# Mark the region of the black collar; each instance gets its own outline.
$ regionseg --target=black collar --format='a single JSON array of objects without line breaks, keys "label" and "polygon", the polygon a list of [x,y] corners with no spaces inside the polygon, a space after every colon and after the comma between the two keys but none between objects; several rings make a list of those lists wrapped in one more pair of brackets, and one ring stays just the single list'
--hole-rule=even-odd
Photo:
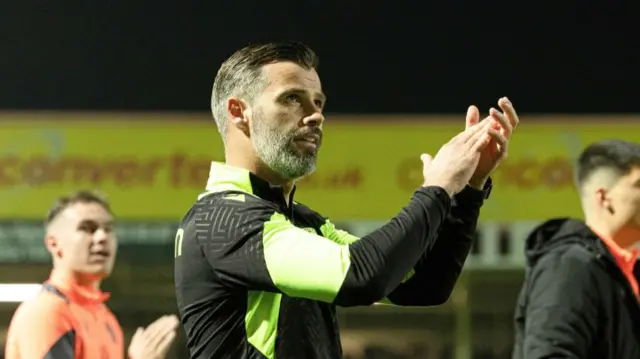
[{"label": "black collar", "polygon": [[279,209],[290,216],[293,215],[294,204],[293,200],[296,188],[295,185],[289,196],[289,206],[285,200],[283,187],[274,185],[243,168],[231,166],[224,163],[216,162],[212,162],[209,178],[207,182],[206,191],[201,196],[207,195],[207,193],[226,192],[228,191],[249,193],[253,195],[278,205]]},{"label": "black collar", "polygon": [[289,206],[285,200],[284,190],[283,186],[273,185],[265,180],[252,173],[249,173],[250,182],[253,190],[253,194],[265,200],[278,204],[281,208],[286,209],[290,215],[293,215],[293,203],[294,195],[296,191],[296,187],[294,186],[288,198]]}]

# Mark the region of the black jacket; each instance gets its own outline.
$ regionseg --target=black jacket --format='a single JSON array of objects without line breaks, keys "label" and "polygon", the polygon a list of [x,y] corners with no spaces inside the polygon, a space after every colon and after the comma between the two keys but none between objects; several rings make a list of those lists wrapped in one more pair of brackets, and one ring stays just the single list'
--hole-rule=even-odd
[{"label": "black jacket", "polygon": [[[604,243],[581,221],[569,219],[554,219],[543,224],[531,233],[527,241],[526,247],[527,265],[524,284],[519,297],[515,315],[515,343],[513,359],[583,358],[612,359],[640,358],[640,307],[627,280]],[[636,277],[640,274],[636,265]]]},{"label": "black jacket", "polygon": [[361,238],[337,229],[329,220],[311,209],[293,200],[293,192],[287,204],[282,188],[274,186],[245,170],[213,163],[206,193],[200,197],[181,222],[175,245],[175,284],[178,307],[192,358],[228,358],[329,359],[342,357],[336,306],[368,305],[380,300],[401,306],[425,306],[441,304],[448,299],[470,249],[480,209],[490,187],[480,191],[468,187],[451,199],[442,188],[432,187],[417,190],[407,206],[384,226]]}]

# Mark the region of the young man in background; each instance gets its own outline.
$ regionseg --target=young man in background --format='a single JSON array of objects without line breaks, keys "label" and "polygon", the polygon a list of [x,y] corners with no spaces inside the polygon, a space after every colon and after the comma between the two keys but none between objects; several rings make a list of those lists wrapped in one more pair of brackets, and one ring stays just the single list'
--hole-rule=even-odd
[{"label": "young man in background", "polygon": [[628,359],[640,357],[640,310],[637,279],[640,274],[640,268],[637,264],[638,251],[631,248],[640,240],[640,144],[618,140],[605,140],[591,145],[580,155],[577,166],[577,184],[586,221],[564,218],[550,220],[539,227],[528,237],[526,247],[527,264],[525,281],[516,308],[516,331],[514,359],[570,358],[593,359]]},{"label": "young man in background", "polygon": [[[115,316],[104,303],[109,298],[109,294],[102,292],[100,286],[103,279],[109,276],[113,268],[117,250],[117,240],[114,229],[114,219],[108,201],[95,194],[83,191],[59,199],[50,210],[46,220],[46,232],[45,243],[53,258],[53,268],[49,280],[43,284],[43,289],[36,297],[21,304],[15,313],[8,331],[5,353],[6,359],[112,359],[123,358],[125,353],[122,330]],[[177,320],[176,316],[163,316],[143,330],[139,328],[132,340],[127,353],[130,359],[163,359],[176,336]]]}]

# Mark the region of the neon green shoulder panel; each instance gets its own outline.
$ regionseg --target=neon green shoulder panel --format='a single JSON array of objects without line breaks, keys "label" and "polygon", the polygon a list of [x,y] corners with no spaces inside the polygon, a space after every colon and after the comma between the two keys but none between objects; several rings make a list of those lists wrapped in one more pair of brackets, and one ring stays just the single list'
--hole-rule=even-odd
[{"label": "neon green shoulder panel", "polygon": [[327,219],[320,229],[322,234],[327,238],[339,244],[343,245],[347,245],[361,239],[345,231],[337,229],[334,224]]},{"label": "neon green shoulder panel", "polygon": [[351,264],[348,246],[337,243],[294,226],[286,217],[279,213],[274,213],[270,220],[265,223],[263,235],[265,260],[271,277],[278,289],[288,296],[305,298],[327,302],[333,302],[344,281]]}]

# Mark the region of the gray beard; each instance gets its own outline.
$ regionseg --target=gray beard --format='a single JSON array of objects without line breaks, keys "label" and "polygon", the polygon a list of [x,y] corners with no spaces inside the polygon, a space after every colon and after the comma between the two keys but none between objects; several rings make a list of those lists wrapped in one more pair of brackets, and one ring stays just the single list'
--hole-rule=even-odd
[{"label": "gray beard", "polygon": [[287,133],[280,131],[276,128],[270,126],[268,121],[264,118],[260,112],[256,112],[256,116],[252,122],[252,141],[255,149],[260,159],[284,180],[295,180],[310,174],[315,171],[317,164],[317,158],[316,154],[306,153],[301,153],[294,148],[295,144],[294,140],[296,133]]}]

